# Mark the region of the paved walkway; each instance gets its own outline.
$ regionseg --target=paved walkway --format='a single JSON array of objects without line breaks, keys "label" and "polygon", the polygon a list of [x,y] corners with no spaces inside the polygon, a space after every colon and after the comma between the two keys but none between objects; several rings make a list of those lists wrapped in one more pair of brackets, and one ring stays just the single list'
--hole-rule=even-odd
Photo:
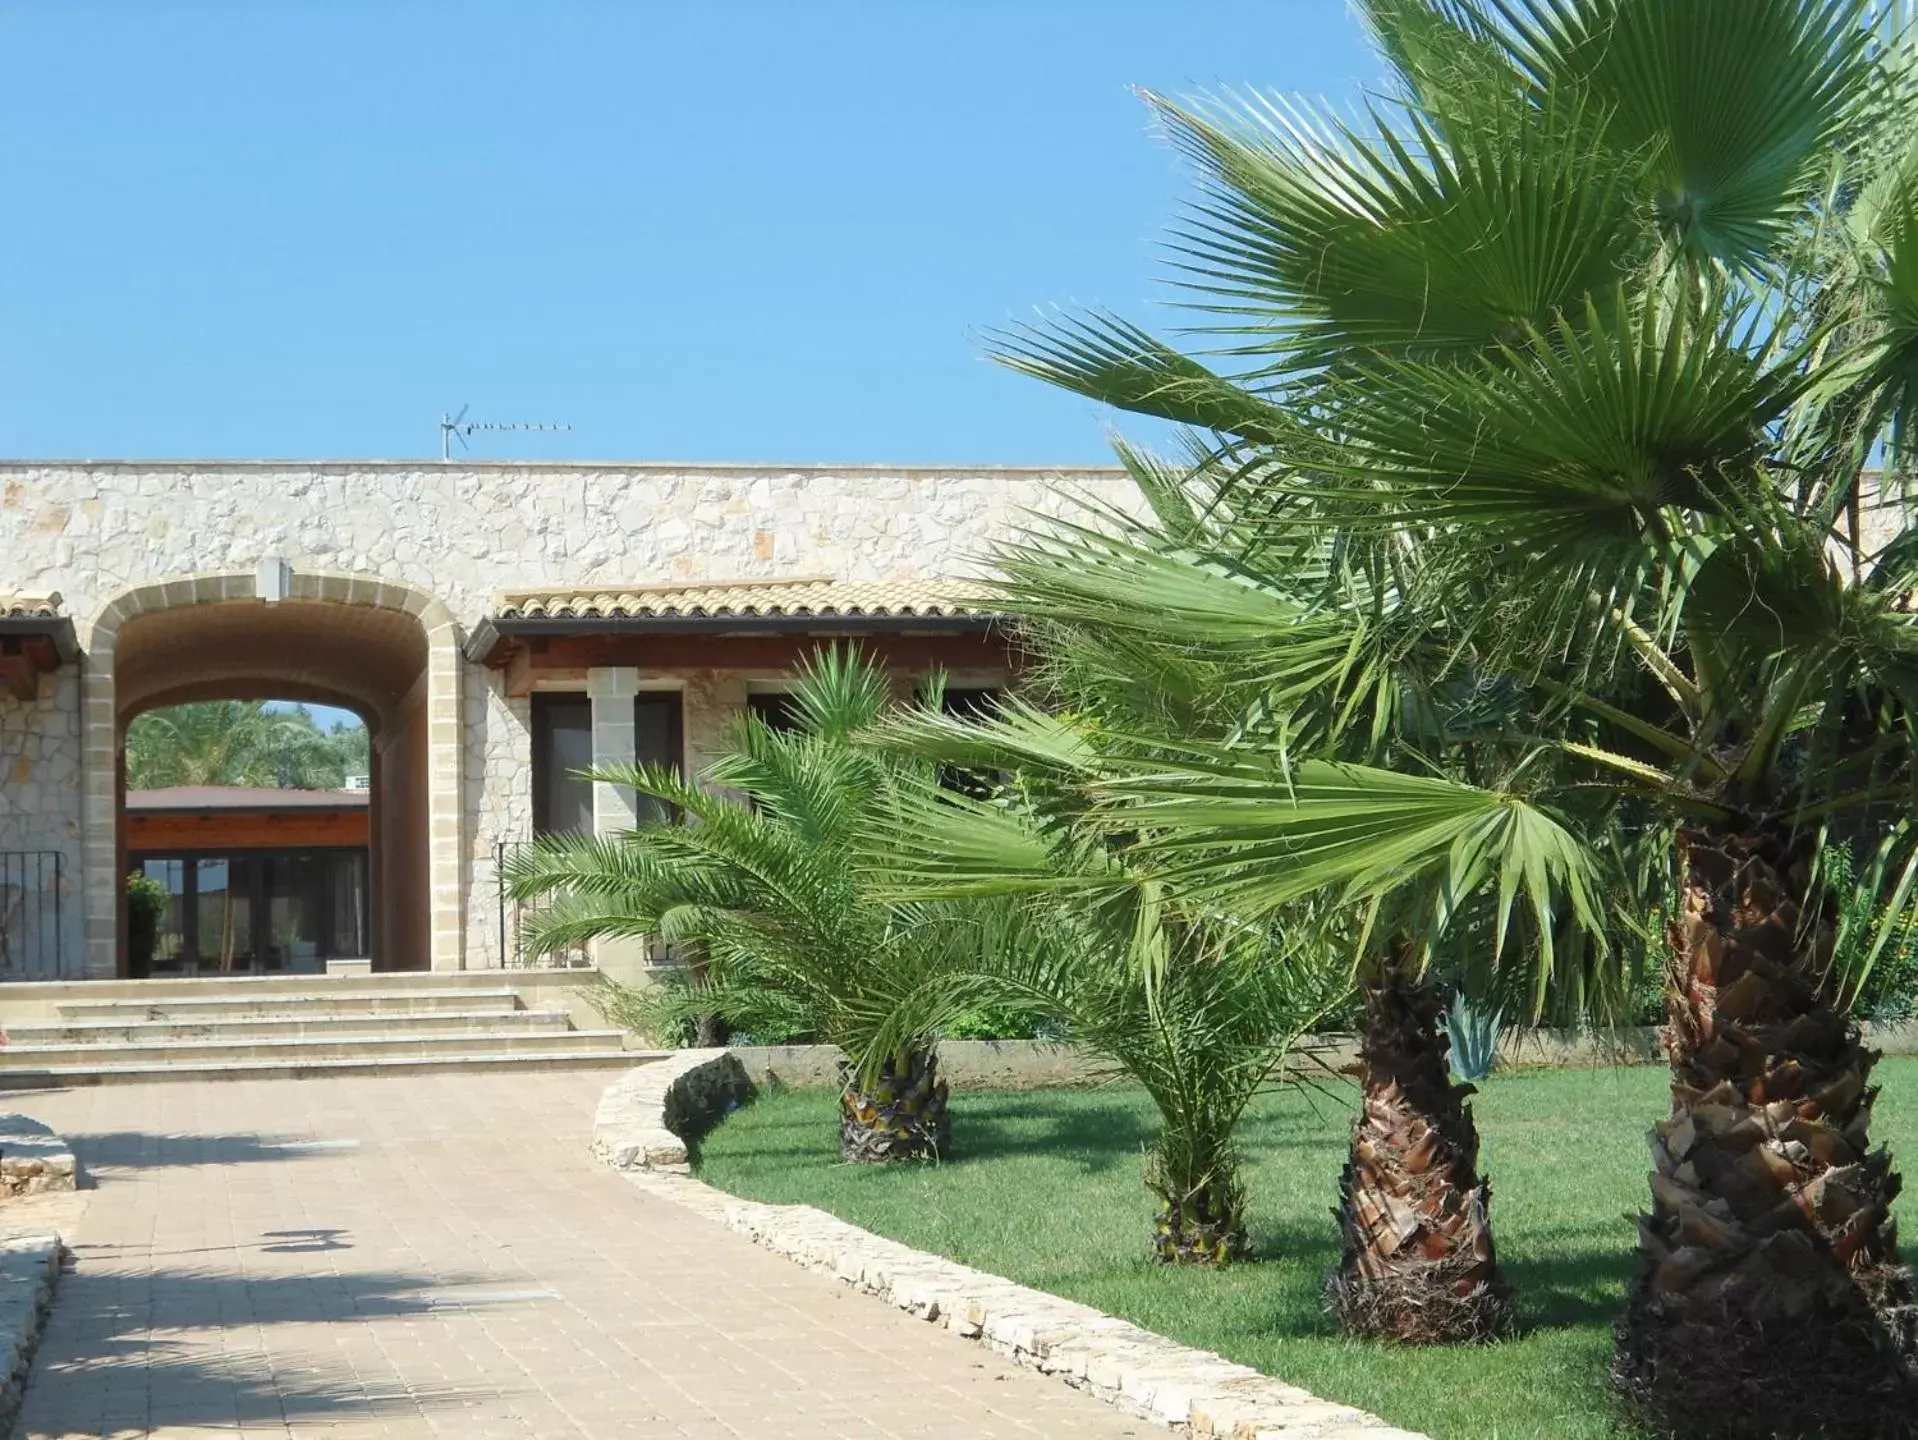
[{"label": "paved walkway", "polygon": [[1150,1435],[1155,1430],[779,1258],[600,1169],[586,1153],[592,1105],[609,1074],[134,1085],[2,1098],[68,1136],[96,1181],[71,1239],[79,1264],[63,1281],[14,1434],[18,1437],[116,1436],[331,1437],[685,1437],[689,1440],[844,1440],[848,1437],[1048,1437],[1052,1440]]}]

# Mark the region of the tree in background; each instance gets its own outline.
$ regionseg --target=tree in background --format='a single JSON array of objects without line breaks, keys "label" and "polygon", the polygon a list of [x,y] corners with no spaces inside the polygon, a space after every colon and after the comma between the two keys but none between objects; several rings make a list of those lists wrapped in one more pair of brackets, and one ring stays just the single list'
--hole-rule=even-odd
[{"label": "tree in background", "polygon": [[318,789],[339,789],[349,774],[367,774],[368,736],[363,725],[345,725],[323,732],[306,706],[272,710],[266,701],[213,701],[174,706],[141,714],[128,726],[126,740],[127,786],[138,790],[188,785]]},{"label": "tree in background", "polygon": [[[325,733],[338,758],[343,779],[355,776],[370,777],[371,765],[370,733],[364,723],[340,723]],[[301,706],[301,713],[306,713]]]}]

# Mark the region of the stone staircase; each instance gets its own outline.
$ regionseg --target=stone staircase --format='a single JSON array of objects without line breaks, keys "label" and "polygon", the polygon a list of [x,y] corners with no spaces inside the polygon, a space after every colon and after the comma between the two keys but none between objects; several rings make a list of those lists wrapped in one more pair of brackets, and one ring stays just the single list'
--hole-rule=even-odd
[{"label": "stone staircase", "polygon": [[595,1027],[575,972],[486,971],[338,976],[211,977],[133,981],[41,982],[0,986],[0,1011],[10,1042],[0,1053],[0,1090],[143,1081],[287,1078],[453,1071],[509,1072],[587,1068],[628,1068],[658,1057],[656,1052],[625,1049],[622,1031]]}]

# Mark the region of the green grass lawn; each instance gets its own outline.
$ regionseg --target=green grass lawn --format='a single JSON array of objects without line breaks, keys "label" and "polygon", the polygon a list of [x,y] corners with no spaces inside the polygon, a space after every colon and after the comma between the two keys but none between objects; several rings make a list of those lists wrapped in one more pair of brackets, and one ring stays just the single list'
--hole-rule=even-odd
[{"label": "green grass lawn", "polygon": [[[1505,1344],[1470,1350],[1396,1350],[1344,1340],[1332,1333],[1318,1303],[1321,1276],[1338,1258],[1332,1208],[1349,1115],[1342,1097],[1293,1091],[1264,1097],[1242,1130],[1258,1260],[1217,1274],[1159,1268],[1146,1259],[1150,1198],[1140,1186],[1140,1149],[1154,1129],[1153,1108],[1137,1090],[954,1093],[954,1157],[939,1166],[865,1168],[838,1163],[835,1097],[823,1089],[767,1095],[733,1116],[706,1140],[698,1173],[712,1184],[757,1201],[813,1204],[880,1234],[1097,1307],[1443,1440],[1574,1440],[1616,1435],[1618,1419],[1605,1382],[1610,1328],[1631,1269],[1632,1214],[1647,1198],[1644,1132],[1665,1107],[1665,1072],[1649,1068],[1497,1075],[1476,1102],[1502,1265],[1519,1294],[1524,1333]],[[1918,1166],[1918,1060],[1885,1060],[1876,1136]]]}]

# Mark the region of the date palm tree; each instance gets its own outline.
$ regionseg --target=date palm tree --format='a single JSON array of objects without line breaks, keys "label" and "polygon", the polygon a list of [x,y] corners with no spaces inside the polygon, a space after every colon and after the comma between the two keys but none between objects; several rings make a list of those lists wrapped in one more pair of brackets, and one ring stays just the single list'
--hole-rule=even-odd
[{"label": "date palm tree", "polygon": [[[649,937],[699,950],[704,965],[683,998],[691,1013],[716,1013],[737,1029],[796,1028],[845,1050],[851,1060],[840,1102],[842,1152],[849,1161],[876,1162],[937,1156],[949,1143],[947,1086],[938,1076],[933,1027],[913,1003],[930,975],[978,940],[979,926],[934,904],[888,899],[863,859],[894,794],[937,784],[928,764],[880,755],[850,741],[893,704],[885,670],[853,649],[820,650],[801,667],[793,695],[794,731],[776,731],[749,716],[736,732],[734,746],[693,783],[659,767],[608,767],[591,776],[656,798],[676,815],[612,837],[551,837],[513,862],[506,881],[516,898],[550,900],[531,924],[536,947],[578,945],[599,937]],[[889,1041],[876,1049],[870,1040],[884,1026]]]},{"label": "date palm tree", "polygon": [[[1918,57],[1907,10],[1849,0],[1372,0],[1364,6],[1395,84],[1353,121],[1258,96],[1154,107],[1203,180],[1179,253],[1199,329],[1225,358],[1211,364],[1108,316],[1079,317],[1005,338],[1004,359],[1069,389],[1191,427],[1273,555],[1418,556],[1402,606],[1457,674],[1513,678],[1525,699],[1513,732],[1537,739],[1544,783],[1610,794],[1671,841],[1676,913],[1669,927],[1671,1112],[1654,1130],[1651,1206],[1639,1225],[1640,1270],[1618,1331],[1616,1382],[1652,1425],[1678,1434],[1884,1436],[1906,1433],[1918,1396],[1918,1315],[1889,1214],[1899,1181],[1869,1137],[1872,1068],[1832,972],[1834,910],[1818,879],[1821,844],[1837,836],[1877,858],[1900,906],[1913,887],[1904,820],[1914,802],[1918,555],[1902,501],[1911,476],[1910,419],[1918,391]],[[1175,833],[1192,858],[1186,880],[1255,883],[1265,847],[1252,780],[1215,763],[1170,767],[1141,785],[1156,834]],[[1162,602],[1143,584],[1124,603],[1150,610]]]},{"label": "date palm tree", "polygon": [[[926,711],[902,717],[873,740],[906,754],[935,755],[973,775],[1022,772],[1024,784],[1001,783],[985,797],[949,792],[903,794],[880,838],[887,873],[901,895],[983,905],[991,940],[927,978],[923,993],[899,1015],[944,1023],[979,1006],[1043,1018],[1063,1027],[1064,1037],[1142,1088],[1158,1109],[1161,1125],[1145,1157],[1144,1183],[1157,1199],[1152,1252],[1162,1264],[1220,1266],[1250,1255],[1245,1193],[1234,1135],[1246,1109],[1261,1090],[1294,1078],[1300,1042],[1350,993],[1350,965],[1324,935],[1298,923],[1245,922],[1213,905],[1187,905],[1160,884],[1142,856],[1081,823],[1089,735],[1074,721],[1016,705],[1001,720],[967,719]],[[894,1043],[888,1030],[873,1041],[883,1049]]]}]

